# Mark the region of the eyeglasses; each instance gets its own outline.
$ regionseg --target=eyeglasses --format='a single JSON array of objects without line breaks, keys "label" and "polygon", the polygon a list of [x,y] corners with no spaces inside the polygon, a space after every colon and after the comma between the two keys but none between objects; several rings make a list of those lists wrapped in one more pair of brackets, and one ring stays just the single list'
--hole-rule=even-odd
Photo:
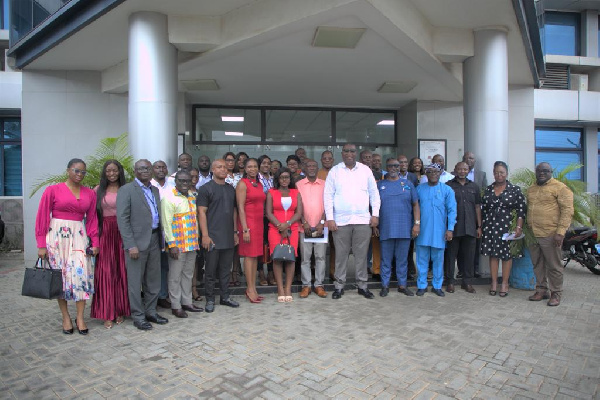
[{"label": "eyeglasses", "polygon": [[152,170],[152,167],[147,167],[143,166],[145,167],[137,167],[136,170],[140,172],[148,172]]},{"label": "eyeglasses", "polygon": [[71,171],[75,174],[84,176],[88,173],[87,172],[86,170],[81,170],[77,168],[71,168]]},{"label": "eyeglasses", "polygon": [[386,167],[389,168],[399,168],[400,164],[387,164]]}]

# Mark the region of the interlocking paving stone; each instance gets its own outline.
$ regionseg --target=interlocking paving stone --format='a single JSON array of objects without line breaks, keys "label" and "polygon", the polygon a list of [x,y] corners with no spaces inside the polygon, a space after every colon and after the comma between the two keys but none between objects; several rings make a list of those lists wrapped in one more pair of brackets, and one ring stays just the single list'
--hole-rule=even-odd
[{"label": "interlocking paving stone", "polygon": [[[101,321],[89,319],[89,305],[85,311],[90,335],[62,335],[60,314],[56,302],[20,297],[24,263],[0,255],[0,301],[9,306],[0,310],[0,397],[20,399],[39,398],[76,398],[261,399],[349,399],[473,399],[552,399],[571,398],[592,399],[600,397],[600,278],[577,266],[566,268],[563,302],[559,307],[547,307],[544,302],[526,301],[531,292],[512,289],[506,298],[488,296],[486,286],[478,286],[475,296],[459,291],[442,299],[428,292],[423,298],[409,298],[393,291],[384,299],[366,300],[349,287],[341,300],[323,299],[313,296],[286,304],[276,303],[276,294],[268,294],[263,304],[249,304],[240,296],[235,296],[241,303],[239,310],[217,306],[213,314],[191,314],[188,319],[177,319],[167,310],[157,310],[171,321],[148,332],[137,331],[129,318],[124,324],[105,330]],[[74,316],[74,303],[68,308]]]}]

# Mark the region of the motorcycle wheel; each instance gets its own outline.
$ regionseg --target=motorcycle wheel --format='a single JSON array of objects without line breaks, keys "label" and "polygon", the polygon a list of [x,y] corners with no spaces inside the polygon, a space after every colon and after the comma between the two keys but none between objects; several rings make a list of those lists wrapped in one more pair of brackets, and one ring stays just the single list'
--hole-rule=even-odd
[{"label": "motorcycle wheel", "polygon": [[596,258],[595,257],[591,257],[589,258],[584,263],[584,264],[592,273],[596,275],[600,275],[600,264]]}]

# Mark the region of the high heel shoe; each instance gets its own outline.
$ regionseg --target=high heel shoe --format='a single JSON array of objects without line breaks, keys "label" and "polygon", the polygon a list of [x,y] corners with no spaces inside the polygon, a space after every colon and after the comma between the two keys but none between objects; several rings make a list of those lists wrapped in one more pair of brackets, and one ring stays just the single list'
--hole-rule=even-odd
[{"label": "high heel shoe", "polygon": [[261,299],[257,299],[259,298],[253,300],[249,295],[247,291],[246,290],[245,294],[247,298],[251,303],[256,303],[254,304],[261,303]]},{"label": "high heel shoe", "polygon": [[88,328],[84,329],[79,329],[77,322],[77,320],[76,319],[74,324],[77,328],[78,333],[81,335],[87,335],[89,331],[89,329]]},{"label": "high heel shoe", "polygon": [[63,326],[62,332],[63,334],[70,335],[74,333],[74,329],[72,324],[72,327],[69,329],[65,329]]}]

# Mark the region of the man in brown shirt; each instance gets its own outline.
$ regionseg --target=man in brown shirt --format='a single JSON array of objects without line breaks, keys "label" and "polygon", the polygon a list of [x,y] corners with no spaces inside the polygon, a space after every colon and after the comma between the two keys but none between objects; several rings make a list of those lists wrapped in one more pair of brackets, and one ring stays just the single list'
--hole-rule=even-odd
[{"label": "man in brown shirt", "polygon": [[[543,162],[536,166],[535,172],[536,176],[536,183],[529,188],[527,192],[528,209],[527,218],[527,224],[531,227],[537,242],[530,247],[530,252],[536,278],[536,293],[528,298],[532,301],[539,301],[550,298],[547,304],[551,306],[558,306],[561,300],[563,283],[562,244],[566,231],[570,225],[574,210],[573,203],[573,194],[565,184],[552,178],[552,169],[549,163]],[[550,288],[551,296],[547,293]]]}]

